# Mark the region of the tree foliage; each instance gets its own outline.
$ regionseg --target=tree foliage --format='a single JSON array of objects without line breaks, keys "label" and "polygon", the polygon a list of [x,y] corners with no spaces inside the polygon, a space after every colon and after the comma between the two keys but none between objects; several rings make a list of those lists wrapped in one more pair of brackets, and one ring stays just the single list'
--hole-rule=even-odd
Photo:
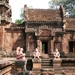
[{"label": "tree foliage", "polygon": [[63,5],[68,16],[71,17],[75,17],[75,0],[51,0],[49,3],[49,8],[54,9],[58,8],[60,5]]},{"label": "tree foliage", "polygon": [[[20,19],[16,19],[15,22],[16,24],[20,24],[23,23],[24,19],[24,8],[21,8],[21,10]],[[28,9],[32,9],[34,7],[30,6],[29,5]]]},{"label": "tree foliage", "polygon": [[15,22],[17,24],[21,24],[22,22],[22,20],[20,19],[16,19]]},{"label": "tree foliage", "polygon": [[23,21],[24,15],[24,11],[23,13],[24,9],[22,7],[21,10],[20,19],[16,19],[15,22],[17,24],[21,24]]}]

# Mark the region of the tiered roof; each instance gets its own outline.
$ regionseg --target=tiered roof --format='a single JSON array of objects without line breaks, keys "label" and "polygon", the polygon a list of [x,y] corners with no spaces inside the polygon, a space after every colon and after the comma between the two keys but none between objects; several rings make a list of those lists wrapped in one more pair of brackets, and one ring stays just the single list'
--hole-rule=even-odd
[{"label": "tiered roof", "polygon": [[56,10],[44,9],[28,9],[28,21],[58,21],[62,20],[60,13],[60,10]]},{"label": "tiered roof", "polygon": [[66,30],[75,31],[75,19],[73,18],[66,18]]}]

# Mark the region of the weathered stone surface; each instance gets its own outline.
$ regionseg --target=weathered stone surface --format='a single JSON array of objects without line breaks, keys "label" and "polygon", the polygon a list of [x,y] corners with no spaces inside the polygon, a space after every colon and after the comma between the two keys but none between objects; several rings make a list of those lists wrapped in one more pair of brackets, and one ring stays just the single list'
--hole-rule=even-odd
[{"label": "weathered stone surface", "polygon": [[54,58],[53,62],[54,74],[55,75],[62,75],[62,71],[61,64],[62,60],[59,58]]},{"label": "weathered stone surface", "polygon": [[46,72],[42,72],[41,75],[48,75],[50,74]]},{"label": "weathered stone surface", "polygon": [[41,59],[33,59],[33,70],[40,70],[41,68]]}]

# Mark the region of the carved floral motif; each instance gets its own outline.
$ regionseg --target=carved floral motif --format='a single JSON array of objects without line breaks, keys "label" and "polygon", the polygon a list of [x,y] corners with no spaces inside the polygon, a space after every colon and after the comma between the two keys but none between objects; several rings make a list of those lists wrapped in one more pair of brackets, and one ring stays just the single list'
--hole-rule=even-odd
[{"label": "carved floral motif", "polygon": [[42,36],[50,36],[51,35],[50,30],[44,29],[42,30],[40,30],[39,35]]}]

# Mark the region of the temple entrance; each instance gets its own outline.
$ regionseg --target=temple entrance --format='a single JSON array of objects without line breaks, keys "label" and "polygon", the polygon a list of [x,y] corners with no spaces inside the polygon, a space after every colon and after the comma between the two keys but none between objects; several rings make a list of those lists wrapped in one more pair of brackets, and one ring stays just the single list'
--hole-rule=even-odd
[{"label": "temple entrance", "polygon": [[44,54],[48,54],[48,42],[44,41],[43,43],[42,41],[42,51]]},{"label": "temple entrance", "polygon": [[69,52],[75,52],[75,41],[70,41],[69,44]]}]

